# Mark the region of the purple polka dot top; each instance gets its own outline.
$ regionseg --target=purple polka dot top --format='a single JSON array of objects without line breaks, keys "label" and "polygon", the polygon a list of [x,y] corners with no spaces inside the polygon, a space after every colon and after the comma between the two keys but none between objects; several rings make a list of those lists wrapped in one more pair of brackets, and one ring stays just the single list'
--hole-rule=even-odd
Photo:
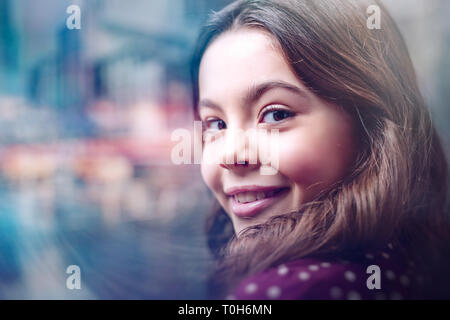
[{"label": "purple polka dot top", "polygon": [[270,299],[293,300],[384,300],[421,299],[420,293],[426,278],[417,271],[413,262],[401,258],[396,253],[391,243],[383,249],[364,253],[356,260],[323,260],[308,258],[288,262],[250,276],[241,281],[235,289],[227,295],[226,299],[235,300],[245,300],[249,299],[264,300]]}]

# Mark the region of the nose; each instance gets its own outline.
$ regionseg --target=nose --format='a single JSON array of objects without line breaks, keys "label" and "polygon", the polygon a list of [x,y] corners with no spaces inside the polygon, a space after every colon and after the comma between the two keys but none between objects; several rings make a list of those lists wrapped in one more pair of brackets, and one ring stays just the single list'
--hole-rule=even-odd
[{"label": "nose", "polygon": [[225,169],[230,170],[238,171],[255,169],[260,165],[257,150],[257,144],[256,135],[252,132],[243,132],[238,130],[234,131],[230,130],[227,134],[225,141],[225,144],[222,149],[219,166]]}]

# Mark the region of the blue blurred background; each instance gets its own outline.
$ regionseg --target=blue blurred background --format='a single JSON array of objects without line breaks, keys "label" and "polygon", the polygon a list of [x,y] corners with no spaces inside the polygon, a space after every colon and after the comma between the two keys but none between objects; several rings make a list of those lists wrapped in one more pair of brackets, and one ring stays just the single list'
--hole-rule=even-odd
[{"label": "blue blurred background", "polygon": [[[206,298],[205,280],[212,260],[206,248],[204,233],[204,221],[213,202],[211,194],[201,180],[199,165],[174,165],[169,158],[174,143],[170,139],[171,132],[177,128],[192,129],[193,119],[190,109],[189,59],[199,28],[211,10],[217,10],[232,1],[218,0],[0,0],[0,299],[7,299],[199,299]],[[443,140],[447,155],[450,155],[450,106],[450,2],[446,0],[385,0],[386,4],[403,32],[417,70],[420,84]],[[81,290],[66,289],[66,267],[77,264],[81,270]],[[67,7],[74,4],[81,8],[81,30],[66,28]]]}]

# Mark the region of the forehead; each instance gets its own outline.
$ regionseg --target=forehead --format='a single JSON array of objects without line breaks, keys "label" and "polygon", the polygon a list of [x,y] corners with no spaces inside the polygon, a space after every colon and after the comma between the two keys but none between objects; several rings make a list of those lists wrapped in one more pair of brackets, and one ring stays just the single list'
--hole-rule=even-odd
[{"label": "forehead", "polygon": [[301,86],[302,84],[286,61],[283,54],[275,38],[267,32],[256,29],[239,29],[224,33],[212,42],[205,52],[200,64],[199,75],[199,89],[201,97],[224,100],[230,99],[237,95],[244,94],[249,87],[256,84],[277,79]]}]

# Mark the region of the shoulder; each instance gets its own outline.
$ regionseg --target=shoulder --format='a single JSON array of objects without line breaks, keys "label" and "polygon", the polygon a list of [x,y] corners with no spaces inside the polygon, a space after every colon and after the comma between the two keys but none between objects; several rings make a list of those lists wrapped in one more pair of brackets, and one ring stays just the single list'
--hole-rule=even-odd
[{"label": "shoulder", "polygon": [[421,275],[416,274],[413,267],[406,262],[396,258],[393,250],[383,250],[363,254],[356,260],[323,260],[308,258],[288,262],[253,275],[245,279],[228,295],[227,299],[281,299],[285,300],[326,299],[409,299],[414,298],[415,287],[420,287]]}]

